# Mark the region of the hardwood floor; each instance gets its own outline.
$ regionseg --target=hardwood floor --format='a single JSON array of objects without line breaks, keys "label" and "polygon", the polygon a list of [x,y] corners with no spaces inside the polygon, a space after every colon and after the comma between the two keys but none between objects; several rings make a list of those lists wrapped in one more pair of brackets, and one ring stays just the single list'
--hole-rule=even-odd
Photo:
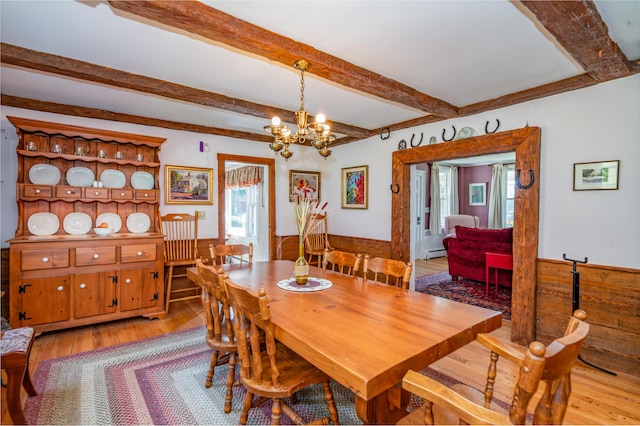
[{"label": "hardwood floor", "polygon": [[447,257],[442,256],[444,257],[440,257],[426,260],[416,259],[414,267],[415,273],[415,278],[420,277],[425,275],[429,275],[448,270],[448,264]]},{"label": "hardwood floor", "polygon": [[[149,320],[142,318],[137,318],[43,334],[36,339],[30,358],[30,367],[33,376],[40,361],[168,333],[203,325],[202,308],[199,300],[194,299],[172,303],[170,313],[165,320]],[[565,424],[640,424],[640,409],[637,403],[640,399],[640,377],[623,374],[611,376],[578,362],[574,368],[572,376],[573,393],[570,399],[570,406],[565,417]],[[489,359],[489,352],[478,343],[474,342],[433,364],[433,368],[470,385],[483,388]],[[509,402],[515,378],[518,370],[506,361],[502,360],[498,362],[499,383],[496,383],[496,397]],[[501,338],[508,339],[510,335],[511,322],[505,321],[502,328],[493,333]],[[2,424],[11,424],[5,401],[5,389],[2,388]],[[23,400],[27,395],[23,390]]]}]

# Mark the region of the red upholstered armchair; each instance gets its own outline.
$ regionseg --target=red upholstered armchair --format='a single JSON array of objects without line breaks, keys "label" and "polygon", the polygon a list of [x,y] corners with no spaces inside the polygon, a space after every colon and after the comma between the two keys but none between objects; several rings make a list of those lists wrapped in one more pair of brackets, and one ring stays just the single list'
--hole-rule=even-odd
[{"label": "red upholstered armchair", "polygon": [[[461,277],[485,283],[485,252],[512,254],[513,228],[499,229],[481,229],[455,226],[456,236],[447,237],[442,241],[447,254],[449,266],[449,274],[456,280]],[[511,286],[512,272],[505,270],[498,270],[498,284],[505,286]],[[494,282],[493,274],[490,274],[490,282]]]}]

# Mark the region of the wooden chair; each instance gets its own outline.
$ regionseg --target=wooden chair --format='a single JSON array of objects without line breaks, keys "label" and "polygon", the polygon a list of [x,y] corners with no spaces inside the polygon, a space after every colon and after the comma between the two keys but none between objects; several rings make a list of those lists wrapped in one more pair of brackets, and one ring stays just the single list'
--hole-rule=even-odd
[{"label": "wooden chair", "polygon": [[412,262],[405,263],[399,260],[395,260],[379,257],[369,259],[369,255],[364,255],[364,266],[363,268],[365,281],[366,279],[367,281],[369,272],[373,273],[373,281],[380,281],[379,275],[383,275],[386,284],[393,285],[397,287],[408,289],[412,272]]},{"label": "wooden chair", "polygon": [[246,263],[251,264],[253,257],[253,243],[249,243],[249,245],[239,244],[227,244],[214,246],[213,244],[209,245],[210,255],[214,265],[220,265],[228,263],[232,263],[235,259],[241,263]]},{"label": "wooden chair", "polygon": [[355,276],[360,271],[362,262],[362,254],[353,254],[353,253],[336,250],[325,249],[323,260],[323,268],[326,272],[328,265],[330,270],[336,271],[351,276]]},{"label": "wooden chair", "polygon": [[[198,258],[197,241],[198,222],[196,216],[183,213],[176,214],[168,214],[160,218],[162,229],[164,236],[164,260],[165,268],[168,268],[165,278],[165,310],[168,315],[169,311],[169,306],[171,302],[190,299],[200,297],[200,292],[197,287],[191,286],[174,290],[173,287],[173,278],[186,277],[186,274],[174,275],[174,266],[183,267],[194,266]],[[186,293],[186,296],[171,298],[173,294],[181,295]]]},{"label": "wooden chair", "polygon": [[29,396],[36,396],[37,394],[30,377],[29,368],[29,358],[35,335],[32,327],[22,327],[8,330],[2,336],[0,343],[1,367],[6,372],[7,378],[6,398],[7,402],[7,408],[13,424],[27,424],[24,414],[21,401],[21,387],[23,386]]},{"label": "wooden chair", "polygon": [[[317,424],[328,424],[329,420],[338,425],[338,414],[330,385],[328,376],[281,343],[275,340],[268,297],[264,289],[260,289],[258,293],[246,287],[235,284],[226,276],[222,281],[235,314],[233,320],[240,362],[240,376],[247,393],[240,421],[242,425],[247,423],[249,410],[269,399],[273,399],[272,412],[272,424],[280,424],[281,410],[297,424],[301,424],[302,419],[282,398],[293,396],[299,390],[310,385],[322,383],[326,400],[330,415],[313,422]],[[267,350],[262,351],[260,341],[262,336]],[[254,395],[260,396],[256,403],[252,402]]]},{"label": "wooden chair", "polygon": [[[478,334],[478,341],[491,350],[491,359],[484,393],[463,384],[457,384],[450,388],[415,371],[409,371],[403,379],[403,388],[425,399],[423,406],[402,419],[398,424],[460,424],[464,422],[471,424],[524,424],[529,404],[541,381],[546,382],[546,387],[537,405],[533,418],[533,424],[561,424],[565,414],[571,390],[570,377],[572,367],[589,332],[589,325],[585,322],[586,312],[577,309],[570,321],[564,336],[555,340],[547,347],[538,342],[531,343],[526,353],[522,353],[511,343],[506,344],[488,334]],[[520,365],[519,375],[514,390],[512,403],[508,413],[501,412],[492,402],[496,371],[496,364],[500,355]]]},{"label": "wooden chair", "polygon": [[311,231],[304,238],[305,252],[309,257],[308,261],[311,265],[314,256],[317,257],[317,266],[321,267],[322,258],[325,249],[333,250],[328,241],[327,215],[326,214],[314,214],[309,218],[310,222],[308,229]]},{"label": "wooden chair", "polygon": [[207,331],[206,342],[213,351],[210,362],[210,366],[205,383],[206,388],[211,388],[215,367],[228,362],[227,387],[225,397],[224,412],[228,414],[231,410],[237,353],[237,345],[232,324],[230,307],[226,292],[222,290],[219,280],[223,277],[215,267],[203,264],[201,260],[197,258],[196,262],[199,283],[202,288],[202,300]]}]

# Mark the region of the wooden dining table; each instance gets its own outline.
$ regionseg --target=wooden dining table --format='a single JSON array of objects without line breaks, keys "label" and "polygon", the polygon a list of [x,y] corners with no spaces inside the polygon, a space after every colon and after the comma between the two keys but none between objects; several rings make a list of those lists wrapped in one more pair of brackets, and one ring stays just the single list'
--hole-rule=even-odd
[{"label": "wooden dining table", "polygon": [[[275,260],[244,265],[223,265],[232,282],[258,290],[263,287],[269,296],[275,337],[287,346],[355,394],[356,413],[366,424],[394,424],[404,415],[411,395],[399,386],[407,370],[420,370],[474,340],[477,334],[490,332],[502,326],[502,313],[384,284],[352,277],[310,266],[310,276],[331,281],[331,287],[320,291],[300,292],[280,288],[277,283],[292,278],[294,262],[286,260]],[[197,282],[197,268],[187,268],[187,277]]]}]

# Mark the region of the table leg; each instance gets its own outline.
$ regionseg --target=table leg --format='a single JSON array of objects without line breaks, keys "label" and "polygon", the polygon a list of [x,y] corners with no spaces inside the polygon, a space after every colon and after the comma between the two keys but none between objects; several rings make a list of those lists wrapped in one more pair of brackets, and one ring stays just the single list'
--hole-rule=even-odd
[{"label": "table leg", "polygon": [[369,400],[366,400],[356,395],[355,404],[357,414],[364,424],[396,424],[400,419],[408,414],[407,409],[411,397],[411,393],[401,388],[402,386],[398,385],[390,389]]},{"label": "table leg", "polygon": [[486,268],[486,275],[485,279],[486,283],[486,295],[488,295],[489,291],[489,270],[490,268],[487,263]]},{"label": "table leg", "polygon": [[495,268],[495,280],[496,292],[498,292],[498,274],[499,268]]}]

